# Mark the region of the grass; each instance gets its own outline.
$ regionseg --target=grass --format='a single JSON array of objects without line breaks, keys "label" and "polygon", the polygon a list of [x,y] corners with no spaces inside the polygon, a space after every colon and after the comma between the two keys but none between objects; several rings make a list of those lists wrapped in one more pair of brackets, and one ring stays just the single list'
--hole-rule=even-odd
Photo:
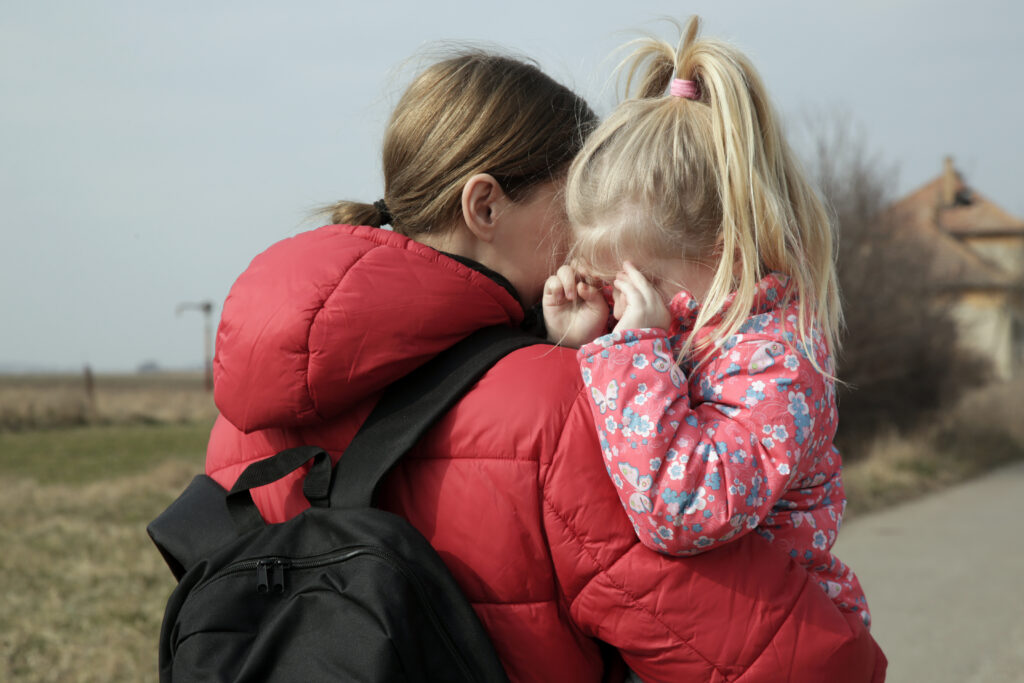
[{"label": "grass", "polygon": [[1004,432],[989,432],[970,430],[952,432],[947,428],[933,429],[907,436],[890,433],[876,440],[867,458],[844,467],[843,477],[848,500],[847,517],[868,513],[873,510],[898,504],[963,481],[1011,461],[1024,458],[1024,442],[1019,442]]},{"label": "grass", "polygon": [[4,494],[0,507],[0,572],[5,587],[0,595],[0,681],[140,681],[156,679],[156,646],[164,604],[174,585],[173,578],[146,535],[144,525],[175,497],[201,466],[202,451],[187,459],[169,458],[145,472],[82,483],[59,482],[42,484],[34,480],[0,476]]},{"label": "grass", "polygon": [[138,424],[79,427],[44,431],[0,432],[0,472],[2,476],[33,480],[43,485],[55,483],[76,483],[81,484],[143,472],[168,459],[181,459],[200,462],[210,431],[210,423]]},{"label": "grass", "polygon": [[864,459],[845,465],[843,475],[848,501],[848,516],[863,514],[879,508],[895,505],[962,481],[1014,460],[1024,459],[1024,422],[1019,418],[1020,402],[1024,394],[1024,378],[1012,382],[991,385],[965,395],[955,410],[937,417],[933,424],[911,434],[901,434],[893,430],[878,436]]},{"label": "grass", "polygon": [[0,431],[19,431],[110,424],[156,424],[212,421],[216,414],[212,395],[204,390],[202,373],[153,373],[149,374],[112,374],[95,376],[90,393],[82,375],[0,375]]},{"label": "grass", "polygon": [[155,681],[158,636],[164,607],[175,581],[146,534],[144,526],[170,503],[202,467],[214,409],[198,375],[96,377],[96,391],[90,402],[76,377],[0,377],[0,578],[0,681]]}]

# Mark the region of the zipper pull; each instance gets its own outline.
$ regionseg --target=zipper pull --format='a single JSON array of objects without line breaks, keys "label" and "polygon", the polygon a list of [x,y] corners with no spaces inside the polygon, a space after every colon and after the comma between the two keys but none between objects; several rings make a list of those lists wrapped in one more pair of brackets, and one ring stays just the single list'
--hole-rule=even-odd
[{"label": "zipper pull", "polygon": [[285,577],[285,570],[288,565],[283,561],[279,559],[274,561],[271,574],[272,578],[272,589],[275,594],[283,594],[285,589],[285,585],[284,581]]},{"label": "zipper pull", "polygon": [[267,593],[269,589],[268,570],[268,563],[262,560],[258,561],[256,566],[257,580],[257,592],[261,594]]}]

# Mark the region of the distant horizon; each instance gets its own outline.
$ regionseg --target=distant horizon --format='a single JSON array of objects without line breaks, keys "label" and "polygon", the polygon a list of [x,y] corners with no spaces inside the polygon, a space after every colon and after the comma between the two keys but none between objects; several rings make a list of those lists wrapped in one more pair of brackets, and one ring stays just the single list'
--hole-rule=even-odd
[{"label": "distant horizon", "polygon": [[[0,376],[9,377],[28,375],[53,375],[76,376],[84,375],[86,364],[76,368],[65,366],[55,365],[51,366],[0,362]],[[99,368],[90,366],[95,375],[146,374],[195,374],[201,377],[204,373],[203,365],[174,367],[157,365],[155,369],[143,369],[144,363],[140,363],[135,369],[123,368]]]}]

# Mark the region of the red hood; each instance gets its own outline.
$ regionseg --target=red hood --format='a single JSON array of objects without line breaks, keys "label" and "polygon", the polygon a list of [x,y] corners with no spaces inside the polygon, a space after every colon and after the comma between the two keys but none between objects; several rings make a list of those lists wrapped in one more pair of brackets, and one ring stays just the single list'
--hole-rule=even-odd
[{"label": "red hood", "polygon": [[279,242],[257,256],[233,286],[225,302],[217,337],[214,371],[216,403],[223,416],[244,433],[268,427],[305,426],[331,420],[482,326],[520,323],[523,317],[522,307],[510,293],[488,277],[428,247],[389,231],[371,227],[325,226]]}]

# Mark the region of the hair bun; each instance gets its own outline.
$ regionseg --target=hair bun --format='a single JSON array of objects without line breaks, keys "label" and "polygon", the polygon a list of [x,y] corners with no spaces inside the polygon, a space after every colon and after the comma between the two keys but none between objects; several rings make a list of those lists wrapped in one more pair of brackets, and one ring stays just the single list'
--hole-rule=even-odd
[{"label": "hair bun", "polygon": [[373,205],[378,211],[380,219],[380,225],[388,225],[392,223],[392,217],[383,198],[374,202]]}]

